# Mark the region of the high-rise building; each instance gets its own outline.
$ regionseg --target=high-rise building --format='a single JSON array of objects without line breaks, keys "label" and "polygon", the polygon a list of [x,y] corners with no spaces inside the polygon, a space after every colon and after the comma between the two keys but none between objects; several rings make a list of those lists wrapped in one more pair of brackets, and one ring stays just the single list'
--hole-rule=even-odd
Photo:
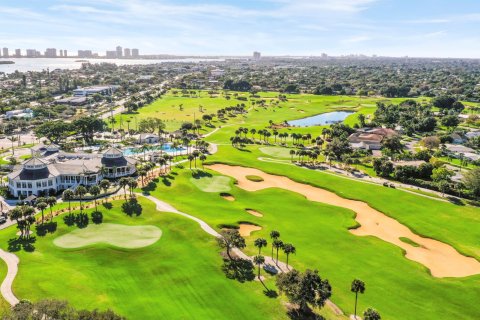
[{"label": "high-rise building", "polygon": [[78,50],[78,57],[81,58],[91,58],[93,55],[91,50]]},{"label": "high-rise building", "polygon": [[131,56],[131,50],[129,48],[125,48],[124,51],[124,57],[126,58],[130,58]]},{"label": "high-rise building", "polygon": [[67,55],[67,51],[68,50],[64,49],[64,57],[65,57],[69,56]]},{"label": "high-rise building", "polygon": [[34,49],[27,49],[26,52],[26,56],[30,58],[35,57],[36,57],[36,55],[37,51]]},{"label": "high-rise building", "polygon": [[256,51],[253,53],[253,59],[256,60],[260,60],[261,58],[261,53]]},{"label": "high-rise building", "polygon": [[131,50],[132,54],[133,59],[134,58],[138,58],[139,56],[139,49],[134,48],[134,49]]},{"label": "high-rise building", "polygon": [[4,47],[2,51],[2,56],[5,58],[9,57],[9,52],[8,48]]},{"label": "high-rise building", "polygon": [[117,58],[117,51],[106,51],[106,58],[111,59],[113,59]]},{"label": "high-rise building", "polygon": [[47,48],[45,52],[45,57],[50,58],[58,57],[57,56],[57,52],[55,48]]},{"label": "high-rise building", "polygon": [[59,54],[60,57],[63,57],[64,54],[63,49],[60,49]]},{"label": "high-rise building", "polygon": [[122,47],[121,46],[117,46],[116,49],[116,54],[117,58],[121,58],[123,53],[122,51]]},{"label": "high-rise building", "polygon": [[17,57],[21,57],[21,49],[15,49],[15,56]]}]

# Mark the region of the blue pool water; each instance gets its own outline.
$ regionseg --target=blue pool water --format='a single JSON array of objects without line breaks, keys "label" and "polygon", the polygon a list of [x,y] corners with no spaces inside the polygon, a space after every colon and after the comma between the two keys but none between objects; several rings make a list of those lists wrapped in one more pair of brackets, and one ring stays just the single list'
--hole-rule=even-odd
[{"label": "blue pool water", "polygon": [[[154,151],[162,151],[166,153],[170,153],[179,152],[187,149],[182,147],[176,148],[172,148],[170,144],[165,144],[163,145],[159,145],[151,146],[149,150],[145,151],[148,153]],[[123,150],[123,154],[126,156],[130,156],[134,155],[143,154],[143,151],[139,148],[127,148]]]},{"label": "blue pool water", "polygon": [[287,123],[292,126],[302,127],[319,126],[323,125],[332,124],[344,121],[348,116],[355,112],[349,111],[334,111],[336,112],[331,112],[317,115],[301,119],[290,121]]}]

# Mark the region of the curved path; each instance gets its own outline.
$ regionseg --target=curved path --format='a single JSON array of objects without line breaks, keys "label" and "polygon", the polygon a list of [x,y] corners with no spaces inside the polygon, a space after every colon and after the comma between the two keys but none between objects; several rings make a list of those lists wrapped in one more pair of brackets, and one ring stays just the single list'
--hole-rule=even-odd
[{"label": "curved path", "polygon": [[[382,240],[393,244],[405,250],[407,258],[420,263],[429,268],[433,277],[463,277],[480,274],[480,262],[474,258],[463,255],[450,245],[440,241],[420,236],[414,233],[406,226],[394,219],[371,207],[365,202],[343,198],[336,194],[321,188],[294,181],[287,177],[269,174],[253,168],[217,164],[208,167],[213,170],[236,179],[238,187],[248,191],[256,191],[268,188],[280,188],[303,195],[309,200],[349,209],[356,212],[355,220],[360,224],[359,228],[349,231],[357,236],[374,236]],[[253,182],[247,179],[248,175],[261,176],[264,180],[260,182]],[[401,241],[402,236],[418,244],[417,246]]]},{"label": "curved path", "polygon": [[5,251],[0,249],[0,257],[7,265],[7,274],[1,285],[0,290],[1,294],[10,305],[13,306],[19,303],[19,301],[14,294],[12,290],[12,284],[16,276],[18,271],[18,267],[19,259],[16,255]]}]

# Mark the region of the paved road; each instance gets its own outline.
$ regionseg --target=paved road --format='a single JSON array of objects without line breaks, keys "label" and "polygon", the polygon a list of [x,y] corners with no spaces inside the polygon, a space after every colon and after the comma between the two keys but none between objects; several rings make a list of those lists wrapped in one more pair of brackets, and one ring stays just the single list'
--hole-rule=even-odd
[{"label": "paved road", "polygon": [[0,249],[0,257],[7,265],[7,270],[8,268],[7,274],[0,287],[0,291],[2,295],[8,303],[12,306],[16,305],[19,301],[12,291],[12,284],[16,276],[18,271],[18,267],[19,259],[16,255],[12,253],[6,252]]}]

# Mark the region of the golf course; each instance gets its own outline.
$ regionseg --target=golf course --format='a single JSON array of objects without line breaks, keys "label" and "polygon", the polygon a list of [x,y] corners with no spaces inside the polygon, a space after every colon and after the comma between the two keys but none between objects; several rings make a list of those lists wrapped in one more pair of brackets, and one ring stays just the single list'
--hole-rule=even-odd
[{"label": "golf course", "polygon": [[[326,170],[306,168],[292,163],[290,149],[275,143],[277,135],[268,142],[234,148],[230,139],[240,127],[261,130],[269,126],[328,112],[343,110],[355,112],[343,121],[353,127],[359,113],[369,116],[374,114],[376,102],[387,101],[397,103],[401,100],[369,97],[299,95],[287,94],[285,102],[278,99],[279,93],[260,93],[256,104],[245,102],[246,113],[204,123],[199,131],[215,149],[205,162],[190,168],[186,159],[155,176],[145,187],[134,189],[140,210],[134,215],[126,214],[127,197],[109,202],[98,200],[98,211],[104,215],[101,223],[84,226],[67,225],[61,215],[53,218],[54,231],[42,234],[32,228],[33,234],[28,246],[16,240],[17,228],[13,226],[0,231],[0,249],[16,254],[20,260],[12,291],[20,299],[37,300],[44,298],[67,299],[74,307],[92,309],[111,309],[129,319],[287,319],[288,299],[276,287],[276,275],[262,272],[263,280],[239,281],[227,278],[222,269],[223,253],[213,235],[206,232],[200,221],[219,232],[236,228],[245,239],[246,247],[242,250],[249,258],[258,255],[254,242],[258,238],[265,238],[269,243],[262,253],[274,260],[270,232],[276,229],[284,242],[294,244],[297,252],[288,257],[288,267],[299,271],[315,270],[332,285],[331,305],[313,310],[327,319],[347,319],[354,311],[355,294],[351,292],[352,279],[362,279],[366,285],[365,293],[358,296],[358,311],[373,307],[386,319],[398,320],[479,319],[480,283],[479,208],[471,205],[458,205],[432,195],[415,193],[355,179]],[[227,99],[224,94],[199,91],[193,96],[171,91],[162,98],[135,112],[115,115],[114,127],[133,126],[143,119],[159,118],[165,121],[166,130],[176,130],[184,121],[190,121],[244,101],[235,98],[248,97],[248,93],[234,93]],[[325,125],[310,127],[278,127],[278,132],[321,134]],[[199,220],[193,220],[181,214],[160,211],[146,196],[153,197]],[[1,263],[0,278],[6,277],[7,268]],[[286,264],[287,256],[280,250],[279,260]],[[66,211],[66,203],[59,203],[56,207]],[[83,211],[89,216],[96,210],[91,208]],[[0,306],[4,310],[9,307],[4,300]]]}]

